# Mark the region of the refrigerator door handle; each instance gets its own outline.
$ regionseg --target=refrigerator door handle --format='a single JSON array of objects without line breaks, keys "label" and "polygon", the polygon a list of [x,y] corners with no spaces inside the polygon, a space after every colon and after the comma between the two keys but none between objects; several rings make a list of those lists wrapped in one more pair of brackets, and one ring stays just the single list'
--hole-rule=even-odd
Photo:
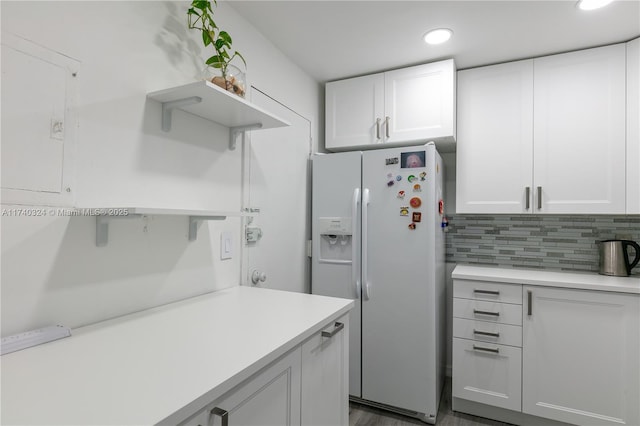
[{"label": "refrigerator door handle", "polygon": [[359,222],[358,215],[358,208],[360,204],[360,188],[355,188],[353,193],[352,208],[352,263],[352,281],[354,284],[357,300],[361,297],[360,267],[360,263],[358,260],[359,247],[360,247],[358,235],[358,226]]},{"label": "refrigerator door handle", "polygon": [[369,188],[363,189],[362,204],[362,228],[361,232],[362,238],[362,276],[363,298],[365,300],[370,300],[370,288],[368,280],[368,208],[370,201],[370,197]]}]

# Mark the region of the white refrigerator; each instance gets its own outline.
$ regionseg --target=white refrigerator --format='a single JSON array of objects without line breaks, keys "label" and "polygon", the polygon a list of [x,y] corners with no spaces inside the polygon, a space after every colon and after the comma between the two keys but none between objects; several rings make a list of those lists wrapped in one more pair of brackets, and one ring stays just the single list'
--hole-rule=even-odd
[{"label": "white refrigerator", "polygon": [[356,299],[356,307],[351,311],[350,330],[349,394],[352,400],[385,408],[418,418],[429,423],[435,422],[444,379],[446,318],[445,311],[444,233],[442,225],[444,216],[443,189],[443,162],[433,143],[421,146],[314,155],[312,168],[312,294]]}]

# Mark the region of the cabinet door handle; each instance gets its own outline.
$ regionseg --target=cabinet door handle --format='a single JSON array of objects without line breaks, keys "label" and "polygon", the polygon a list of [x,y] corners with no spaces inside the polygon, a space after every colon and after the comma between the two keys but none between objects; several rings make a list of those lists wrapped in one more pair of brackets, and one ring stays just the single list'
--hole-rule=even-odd
[{"label": "cabinet door handle", "polygon": [[322,331],[321,333],[322,337],[324,337],[331,338],[341,330],[344,328],[344,323],[336,322],[334,325],[334,329],[331,331]]},{"label": "cabinet door handle", "polygon": [[380,124],[381,120],[380,118],[376,118],[376,139],[379,140],[380,140]]},{"label": "cabinet door handle", "polygon": [[532,291],[527,291],[527,312],[528,316],[532,316]]},{"label": "cabinet door handle", "polygon": [[486,294],[493,295],[498,295],[501,293],[498,291],[486,290],[478,289],[473,289],[474,293]]},{"label": "cabinet door handle", "polygon": [[530,195],[531,189],[528,185],[526,188],[526,196],[525,194],[526,202],[526,210],[529,210],[530,206],[530,199],[531,193]]},{"label": "cabinet door handle", "polygon": [[218,407],[215,407],[211,410],[210,415],[213,416],[220,416],[221,420],[221,426],[228,426],[228,411],[225,410]]},{"label": "cabinet door handle", "polygon": [[538,209],[542,209],[542,188],[543,187],[539,186],[537,188],[537,207]]},{"label": "cabinet door handle", "polygon": [[388,139],[390,136],[390,129],[389,131],[390,123],[390,117],[388,116],[386,116],[385,122],[385,126],[386,138]]},{"label": "cabinet door handle", "polygon": [[473,345],[473,350],[483,351],[488,352],[490,352],[498,354],[499,352],[499,348],[489,348]]},{"label": "cabinet door handle", "polygon": [[476,334],[486,336],[495,337],[497,338],[501,335],[498,333],[481,331],[473,329],[473,334]]},{"label": "cabinet door handle", "polygon": [[479,315],[487,315],[494,316],[498,317],[500,315],[499,312],[493,312],[478,310],[474,309],[473,312],[474,314]]}]

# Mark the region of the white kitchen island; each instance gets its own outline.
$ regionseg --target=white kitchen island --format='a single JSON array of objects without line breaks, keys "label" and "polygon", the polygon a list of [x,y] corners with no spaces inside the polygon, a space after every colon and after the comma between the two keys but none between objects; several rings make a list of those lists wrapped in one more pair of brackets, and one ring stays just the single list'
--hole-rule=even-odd
[{"label": "white kitchen island", "polygon": [[[317,394],[326,395],[325,384],[313,383],[319,369],[325,369],[324,375],[333,378],[334,390],[329,393],[339,405],[332,414],[341,422],[348,421],[348,313],[354,304],[351,300],[240,286],[219,291],[73,330],[71,337],[1,356],[1,423],[9,425],[37,424],[42,425],[128,425],[177,424],[205,412],[210,417],[214,402],[230,402],[229,397],[247,391],[255,378],[264,380],[265,373],[282,364],[285,392],[288,424],[312,423],[316,410],[311,404]],[[230,424],[234,425],[232,407],[215,407],[230,411]],[[260,395],[264,385],[251,395]]]}]

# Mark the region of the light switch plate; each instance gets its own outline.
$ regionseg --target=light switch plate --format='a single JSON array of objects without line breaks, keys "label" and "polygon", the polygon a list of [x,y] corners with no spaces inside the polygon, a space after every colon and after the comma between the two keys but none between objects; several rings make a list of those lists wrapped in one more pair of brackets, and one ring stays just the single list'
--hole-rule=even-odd
[{"label": "light switch plate", "polygon": [[220,256],[221,260],[230,259],[232,258],[233,248],[232,233],[227,231],[221,233],[220,244]]}]

